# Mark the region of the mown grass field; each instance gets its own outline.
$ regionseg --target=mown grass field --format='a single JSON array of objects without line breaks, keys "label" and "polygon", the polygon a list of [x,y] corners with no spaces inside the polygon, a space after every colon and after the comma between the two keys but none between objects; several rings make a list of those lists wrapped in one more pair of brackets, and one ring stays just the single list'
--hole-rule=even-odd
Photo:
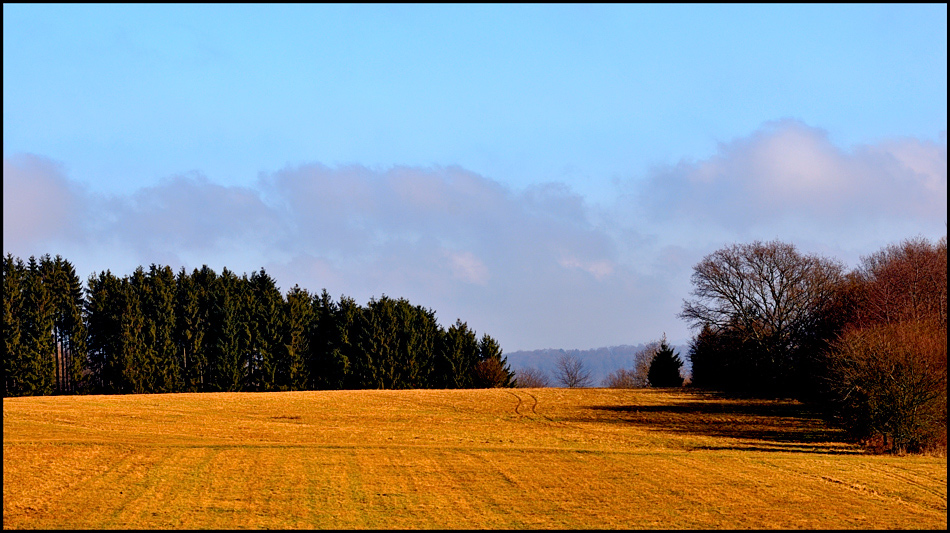
[{"label": "mown grass field", "polygon": [[350,391],[15,398],[3,400],[3,528],[849,528],[947,529],[947,458],[874,456],[848,445],[796,403],[732,400],[681,391],[590,389]]}]

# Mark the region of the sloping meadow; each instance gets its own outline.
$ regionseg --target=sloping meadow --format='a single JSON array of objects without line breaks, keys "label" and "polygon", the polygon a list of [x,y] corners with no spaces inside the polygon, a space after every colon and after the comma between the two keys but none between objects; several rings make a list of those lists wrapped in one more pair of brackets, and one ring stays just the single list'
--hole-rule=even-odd
[{"label": "sloping meadow", "polygon": [[869,455],[844,440],[798,402],[738,400],[678,390],[544,389],[345,391],[7,398],[3,399],[3,528],[622,528],[832,528],[947,529],[947,468],[946,457]]}]

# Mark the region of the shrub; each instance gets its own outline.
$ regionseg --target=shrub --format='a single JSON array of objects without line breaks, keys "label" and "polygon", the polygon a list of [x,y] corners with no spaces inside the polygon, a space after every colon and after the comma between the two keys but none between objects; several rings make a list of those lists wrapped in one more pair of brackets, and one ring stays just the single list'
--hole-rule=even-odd
[{"label": "shrub", "polygon": [[920,452],[946,446],[947,408],[947,329],[937,323],[917,321],[885,324],[847,330],[833,346],[829,363],[829,383],[836,420],[854,437],[865,441],[882,440],[883,447],[893,453]]},{"label": "shrub", "polygon": [[620,388],[624,389],[635,388],[642,388],[646,384],[641,382],[635,372],[621,368],[611,372],[605,377],[602,383],[604,387],[613,388]]},{"label": "shrub", "polygon": [[479,362],[475,366],[475,379],[476,387],[481,388],[488,388],[507,387],[511,386],[511,377],[505,365],[496,357],[492,357]]}]

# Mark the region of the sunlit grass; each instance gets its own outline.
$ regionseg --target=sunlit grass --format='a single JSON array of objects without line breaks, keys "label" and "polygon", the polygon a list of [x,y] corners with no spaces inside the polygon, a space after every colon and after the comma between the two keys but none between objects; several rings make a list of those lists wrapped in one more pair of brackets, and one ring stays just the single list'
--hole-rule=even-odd
[{"label": "sunlit grass", "polygon": [[872,456],[847,443],[796,403],[731,400],[679,391],[591,389],[356,391],[16,398],[4,400],[4,528],[907,528],[946,529],[947,458]]}]

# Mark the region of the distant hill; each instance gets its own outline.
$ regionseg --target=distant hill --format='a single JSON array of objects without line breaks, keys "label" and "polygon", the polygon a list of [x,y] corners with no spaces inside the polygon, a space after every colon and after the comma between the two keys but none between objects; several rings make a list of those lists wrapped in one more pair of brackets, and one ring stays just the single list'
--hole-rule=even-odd
[{"label": "distant hill", "polygon": [[[544,349],[509,352],[504,353],[510,368],[516,371],[522,368],[536,368],[544,371],[551,379],[551,386],[559,386],[554,378],[556,360],[563,354],[570,354],[579,358],[590,372],[592,380],[592,386],[600,388],[605,377],[611,372],[620,368],[633,369],[635,354],[646,346],[645,342],[635,345],[623,345],[604,347],[586,350]],[[684,369],[689,371],[688,350],[688,345],[673,345],[674,350],[684,362]]]}]

